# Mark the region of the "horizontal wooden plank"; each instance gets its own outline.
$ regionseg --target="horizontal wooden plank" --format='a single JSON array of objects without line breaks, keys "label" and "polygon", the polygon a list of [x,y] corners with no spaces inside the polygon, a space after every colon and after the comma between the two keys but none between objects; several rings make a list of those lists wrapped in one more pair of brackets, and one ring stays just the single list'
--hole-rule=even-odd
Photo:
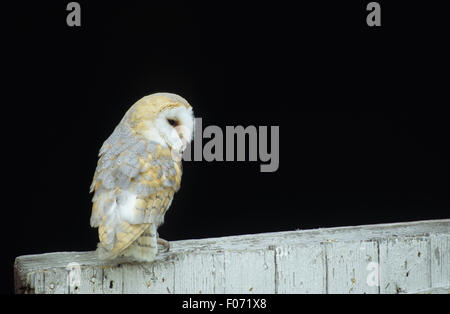
[{"label": "horizontal wooden plank", "polygon": [[280,232],[193,240],[173,241],[169,252],[160,253],[153,263],[138,263],[123,257],[113,261],[99,261],[94,252],[63,252],[21,256],[15,259],[15,293],[221,293],[413,293],[417,291],[433,291],[434,286],[440,289],[450,286],[450,264],[449,251],[450,219],[425,221]]}]

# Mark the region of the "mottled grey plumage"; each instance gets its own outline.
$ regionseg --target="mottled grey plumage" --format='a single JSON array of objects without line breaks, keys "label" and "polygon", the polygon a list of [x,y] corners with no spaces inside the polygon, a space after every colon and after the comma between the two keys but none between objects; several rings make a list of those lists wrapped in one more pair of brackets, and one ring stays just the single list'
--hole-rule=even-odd
[{"label": "mottled grey plumage", "polygon": [[[98,227],[100,240],[98,252],[101,258],[113,258],[120,255],[130,255],[139,260],[152,261],[157,251],[156,240],[157,229],[164,219],[164,215],[171,203],[175,192],[179,190],[181,179],[181,159],[172,158],[172,150],[178,154],[192,138],[193,120],[192,108],[181,97],[168,94],[154,94],[141,99],[129,109],[122,120],[102,146],[99,153],[99,159],[91,188],[94,193],[91,220],[91,226]],[[172,119],[179,119],[176,127],[168,121]]]},{"label": "mottled grey plumage", "polygon": [[[149,153],[154,156],[156,152],[158,144],[154,142],[149,142],[135,134],[126,123],[121,123],[104,143],[100,151],[100,157],[97,168],[98,176],[95,177],[91,185],[91,192],[93,191],[96,184],[100,181],[105,189],[111,189],[115,186],[125,189],[129,187],[131,180],[140,174],[141,166],[139,163],[139,158],[146,160]],[[150,166],[158,166],[157,176],[153,177],[149,175],[144,176],[144,180],[152,180],[159,179],[163,177],[172,177],[176,175],[176,171],[174,167],[174,162],[169,156],[162,156],[159,158],[153,158],[150,162]],[[138,183],[135,186],[137,194],[147,196],[155,192],[156,190]],[[174,181],[165,179],[162,184],[166,187],[173,187],[176,192],[179,188]],[[159,191],[162,187],[155,189]]]}]

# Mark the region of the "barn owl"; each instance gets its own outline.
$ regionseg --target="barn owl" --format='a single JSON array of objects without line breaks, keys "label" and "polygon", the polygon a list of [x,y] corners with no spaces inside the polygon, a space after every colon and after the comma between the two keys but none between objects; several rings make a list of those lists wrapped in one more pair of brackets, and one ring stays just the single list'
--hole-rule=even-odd
[{"label": "barn owl", "polygon": [[150,262],[154,260],[158,250],[158,243],[168,247],[168,242],[158,237],[157,228],[163,223],[165,213],[170,206],[174,195],[179,189],[182,171],[181,154],[192,139],[194,123],[193,110],[187,101],[178,95],[167,93],[157,93],[142,98],[132,106],[100,149],[99,158],[90,191],[94,193],[90,223],[92,227],[98,227],[99,241],[97,252],[100,259],[113,259],[119,256],[131,256],[134,260]]}]

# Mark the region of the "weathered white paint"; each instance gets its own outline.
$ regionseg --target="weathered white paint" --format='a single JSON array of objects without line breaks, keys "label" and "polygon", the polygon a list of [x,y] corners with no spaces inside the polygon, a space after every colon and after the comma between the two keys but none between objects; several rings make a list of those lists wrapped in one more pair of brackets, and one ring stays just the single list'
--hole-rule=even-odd
[{"label": "weathered white paint", "polygon": [[[302,293],[450,293],[450,219],[386,224],[258,234],[171,242],[171,251],[159,254],[153,263],[137,263],[123,257],[111,262],[99,261],[94,252],[67,252],[20,256],[15,259],[15,293],[103,293],[107,294],[130,293]],[[379,265],[375,269],[368,266]]]},{"label": "weathered white paint", "polygon": [[367,267],[370,262],[379,263],[378,258],[378,245],[377,241],[359,241],[347,242],[333,242],[325,244],[326,250],[328,276],[327,283],[328,288],[327,292],[332,294],[343,293],[347,294],[354,293],[360,294],[365,293],[378,293],[378,285],[367,284],[367,277],[369,274]]},{"label": "weathered white paint", "polygon": [[380,248],[380,293],[407,293],[431,288],[431,271],[430,240],[429,236],[411,236],[413,237],[392,238],[381,240],[379,244]]},{"label": "weathered white paint", "polygon": [[317,243],[293,245],[288,245],[284,246],[282,243],[274,248],[276,255],[276,271],[275,278],[277,293],[283,294],[306,293],[326,293],[326,277],[322,275],[326,272],[325,249],[321,243]]},{"label": "weathered white paint", "polygon": [[431,246],[431,287],[439,287],[443,286],[448,285],[450,276],[450,233],[445,233],[443,234],[433,234],[430,236]]}]

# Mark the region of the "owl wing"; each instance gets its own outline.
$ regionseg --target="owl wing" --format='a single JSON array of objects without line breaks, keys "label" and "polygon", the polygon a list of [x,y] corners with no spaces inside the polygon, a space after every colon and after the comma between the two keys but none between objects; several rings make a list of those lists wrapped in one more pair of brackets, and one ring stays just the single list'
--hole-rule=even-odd
[{"label": "owl wing", "polygon": [[91,187],[94,192],[91,220],[91,226],[99,228],[99,236],[105,258],[113,258],[117,256],[133,243],[153,223],[159,226],[163,221],[164,213],[169,207],[174,194],[179,189],[181,177],[181,163],[173,160],[169,149],[153,142],[149,142],[137,135],[125,123],[121,123],[103,145],[100,151],[99,160]]}]

